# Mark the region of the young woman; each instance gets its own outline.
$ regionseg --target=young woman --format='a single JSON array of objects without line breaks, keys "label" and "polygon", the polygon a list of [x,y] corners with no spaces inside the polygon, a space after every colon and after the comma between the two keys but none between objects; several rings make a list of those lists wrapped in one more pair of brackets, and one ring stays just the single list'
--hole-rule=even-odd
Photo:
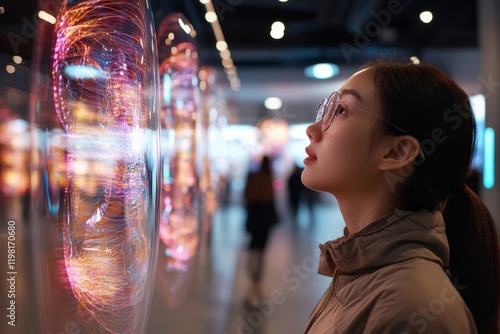
[{"label": "young woman", "polygon": [[472,159],[475,139],[475,123],[468,97],[458,84],[441,70],[431,65],[380,62],[369,65],[348,79],[340,90],[321,103],[315,122],[306,129],[310,140],[302,180],[307,187],[332,194],[336,197],[346,225],[344,237],[320,245],[321,255],[319,272],[333,277],[332,284],[314,310],[305,333],[499,333],[500,269],[498,233],[487,207],[466,185],[465,180]]}]

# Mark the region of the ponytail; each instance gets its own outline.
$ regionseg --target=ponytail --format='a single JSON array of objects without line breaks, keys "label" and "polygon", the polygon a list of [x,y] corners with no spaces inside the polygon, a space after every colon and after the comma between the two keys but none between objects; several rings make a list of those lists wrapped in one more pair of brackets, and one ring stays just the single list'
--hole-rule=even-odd
[{"label": "ponytail", "polygon": [[500,313],[500,263],[499,236],[491,215],[484,203],[469,187],[465,186],[450,196],[447,202],[443,213],[446,226],[446,232],[450,247],[450,270],[453,282],[473,315],[479,333],[492,334],[499,333],[500,323],[499,319]]}]

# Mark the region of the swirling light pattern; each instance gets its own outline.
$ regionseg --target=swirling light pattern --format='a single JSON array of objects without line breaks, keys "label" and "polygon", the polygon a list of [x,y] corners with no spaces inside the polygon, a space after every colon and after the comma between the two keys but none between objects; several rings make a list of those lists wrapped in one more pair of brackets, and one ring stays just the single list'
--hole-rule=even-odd
[{"label": "swirling light pattern", "polygon": [[[156,269],[157,233],[156,215],[158,171],[158,110],[156,90],[157,80],[156,42],[148,0],[132,1],[97,0],[65,0],[61,6],[55,27],[52,60],[52,88],[54,108],[59,124],[52,124],[64,130],[66,165],[66,184],[61,201],[61,211],[53,213],[56,224],[51,226],[59,237],[54,243],[57,248],[52,252],[62,270],[50,276],[62,276],[52,279],[67,286],[57,288],[73,295],[53,299],[56,308],[73,310],[65,313],[75,318],[55,321],[64,329],[64,320],[77,321],[88,333],[127,333],[144,332],[149,306],[151,283]],[[52,326],[50,330],[61,330]]]},{"label": "swirling light pattern", "polygon": [[162,95],[162,130],[165,134],[165,145],[162,145],[163,173],[164,174],[161,206],[160,237],[163,244],[160,248],[163,261],[159,266],[163,271],[161,277],[165,296],[169,296],[167,305],[178,305],[182,300],[176,293],[184,295],[190,279],[180,280],[175,277],[186,277],[185,273],[192,273],[189,269],[197,253],[201,235],[199,213],[201,209],[199,203],[198,174],[196,169],[197,161],[197,151],[196,132],[199,120],[197,98],[198,91],[197,82],[198,63],[195,42],[195,32],[192,26],[182,14],[171,14],[163,19],[158,28],[158,42],[160,66],[160,79]]}]

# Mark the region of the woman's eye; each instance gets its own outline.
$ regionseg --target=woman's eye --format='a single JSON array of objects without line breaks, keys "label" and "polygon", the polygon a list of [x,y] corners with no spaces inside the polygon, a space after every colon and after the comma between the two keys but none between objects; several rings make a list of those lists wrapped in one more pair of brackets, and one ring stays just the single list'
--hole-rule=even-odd
[{"label": "woman's eye", "polygon": [[346,111],[343,107],[341,107],[338,109],[337,116],[342,115],[347,112]]}]

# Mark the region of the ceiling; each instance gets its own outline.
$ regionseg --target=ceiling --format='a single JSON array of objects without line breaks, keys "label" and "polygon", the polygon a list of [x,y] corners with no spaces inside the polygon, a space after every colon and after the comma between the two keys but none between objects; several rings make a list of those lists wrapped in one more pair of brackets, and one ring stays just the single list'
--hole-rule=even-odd
[{"label": "ceiling", "polygon": [[[264,96],[280,96],[293,106],[293,114],[287,114],[286,107],[280,112],[291,122],[299,122],[310,118],[317,100],[336,87],[360,65],[370,59],[385,56],[396,58],[408,58],[414,55],[421,56],[430,49],[451,50],[478,47],[477,18],[476,0],[290,0],[286,2],[275,0],[212,0],[227,43],[241,80],[241,91],[230,95],[239,114],[235,122],[251,123],[266,112],[262,106]],[[6,12],[0,16],[0,51],[5,54],[22,56],[28,66],[33,56],[34,31],[36,27],[37,2],[33,0],[15,0],[2,4]],[[219,54],[215,47],[216,42],[211,26],[205,19],[205,6],[198,0],[151,0],[156,25],[169,13],[182,12],[196,29],[201,64],[215,66],[223,73]],[[320,62],[334,62],[341,67],[340,75],[336,79],[319,81],[306,78],[303,74],[303,67]],[[284,37],[278,41],[269,36],[271,24],[276,21],[282,21],[286,26]],[[427,25],[420,21],[419,12],[430,10],[434,16],[434,20]],[[21,38],[12,39],[15,34]],[[298,110],[305,110],[303,116]]]},{"label": "ceiling", "polygon": [[[365,62],[367,58],[379,57],[383,55],[397,56],[408,54],[418,55],[425,47],[467,47],[478,46],[477,30],[476,0],[441,0],[437,1],[421,0],[292,0],[285,2],[274,0],[213,0],[219,20],[236,65],[240,67],[249,66],[268,66],[293,67],[328,61],[340,64]],[[204,19],[205,8],[198,0],[152,0],[157,18],[169,12],[180,11],[187,17],[198,31],[200,45],[203,50],[201,54],[204,63],[218,64],[218,54],[214,48],[215,42],[211,29]],[[271,25],[276,21],[281,21],[286,25],[284,38],[278,40],[272,39],[269,34]],[[434,14],[434,20],[429,24],[422,23],[419,18],[419,13],[428,10]],[[367,43],[359,37],[360,31],[365,33],[368,38]]]},{"label": "ceiling", "polygon": [[[236,66],[240,67],[251,66],[297,67],[318,62],[331,61],[341,64],[356,62],[363,62],[368,57],[377,57],[384,55],[418,54],[423,48],[436,46],[443,47],[469,47],[478,45],[477,30],[476,1],[472,0],[335,0],[290,0],[286,3],[275,0],[212,0]],[[18,53],[26,59],[31,59],[33,44],[37,2],[33,0],[17,0],[4,3],[5,12],[0,18],[0,51],[10,54]],[[204,20],[205,6],[198,0],[151,0],[157,24],[167,13],[182,12],[197,30],[201,59],[204,64],[220,65],[211,26]],[[286,27],[284,37],[278,41],[269,36],[270,26],[276,21],[282,21]],[[419,19],[419,13],[424,10],[431,10],[435,19],[429,24],[423,24]],[[355,37],[360,31],[369,32],[368,43],[361,44],[362,40]],[[381,27],[373,13],[378,13],[385,27]],[[353,47],[350,58],[341,49],[349,50],[349,45]],[[20,37],[12,43],[12,33]],[[383,12],[390,14],[385,21]]]}]

